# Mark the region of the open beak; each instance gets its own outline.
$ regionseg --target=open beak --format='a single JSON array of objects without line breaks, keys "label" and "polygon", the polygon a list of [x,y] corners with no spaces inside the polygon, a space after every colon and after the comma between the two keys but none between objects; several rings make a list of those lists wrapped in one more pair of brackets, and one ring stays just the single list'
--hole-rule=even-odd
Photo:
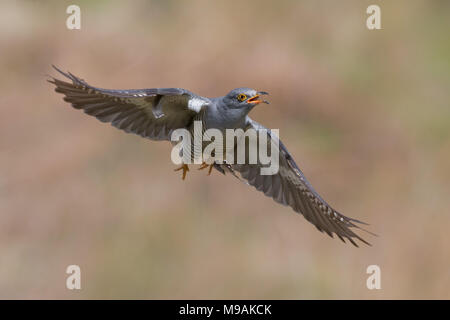
[{"label": "open beak", "polygon": [[264,103],[268,104],[270,103],[266,100],[263,100],[259,97],[262,95],[268,95],[268,93],[263,91],[258,91],[256,95],[252,97],[247,100],[247,103],[252,104],[257,104]]}]

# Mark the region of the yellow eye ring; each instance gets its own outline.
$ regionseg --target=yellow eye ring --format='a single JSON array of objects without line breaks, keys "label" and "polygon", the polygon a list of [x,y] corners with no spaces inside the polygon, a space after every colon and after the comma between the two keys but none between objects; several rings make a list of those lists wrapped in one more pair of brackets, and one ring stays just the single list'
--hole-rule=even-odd
[{"label": "yellow eye ring", "polygon": [[242,94],[238,94],[237,99],[241,102],[247,99],[247,96],[245,94],[241,93]]}]

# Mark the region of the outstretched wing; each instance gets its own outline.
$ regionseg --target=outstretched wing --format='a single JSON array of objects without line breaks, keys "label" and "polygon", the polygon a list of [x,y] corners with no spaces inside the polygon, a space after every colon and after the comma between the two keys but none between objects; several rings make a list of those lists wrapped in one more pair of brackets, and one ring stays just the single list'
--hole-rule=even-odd
[{"label": "outstretched wing", "polygon": [[[267,196],[271,197],[277,202],[292,207],[296,212],[300,213],[320,231],[327,233],[331,238],[335,233],[343,242],[347,238],[353,245],[358,246],[353,239],[357,239],[366,244],[371,245],[350,229],[355,228],[369,232],[356,225],[365,223],[345,216],[333,209],[313,188],[301,171],[284,145],[279,140],[279,169],[277,173],[272,175],[262,175],[260,170],[263,165],[257,164],[237,164],[231,165],[232,169],[240,173],[241,177],[258,190],[263,192]],[[248,118],[248,124],[247,128],[252,128],[256,130],[264,130],[268,136],[268,142],[278,138],[273,136],[270,131],[258,123]]]},{"label": "outstretched wing", "polygon": [[109,122],[114,126],[122,130],[155,140],[170,140],[170,135],[175,129],[188,127],[197,113],[210,102],[207,98],[199,97],[185,89],[175,88],[142,89],[120,90],[111,90],[94,87],[70,73],[66,73],[53,66],[56,70],[72,82],[67,82],[54,78],[47,81],[56,85],[55,91],[65,95],[64,100],[71,103],[74,108],[81,109],[86,113],[95,117],[103,122]]}]

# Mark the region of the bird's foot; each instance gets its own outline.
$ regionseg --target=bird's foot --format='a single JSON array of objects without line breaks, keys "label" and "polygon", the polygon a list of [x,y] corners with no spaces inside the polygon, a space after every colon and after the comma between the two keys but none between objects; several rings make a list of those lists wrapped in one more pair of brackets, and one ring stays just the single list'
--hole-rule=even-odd
[{"label": "bird's foot", "polygon": [[204,162],[203,163],[198,170],[202,170],[208,167],[209,167],[208,173],[207,175],[209,176],[211,174],[213,166],[215,165],[213,164],[208,164]]},{"label": "bird's foot", "polygon": [[187,164],[184,164],[178,168],[173,171],[176,171],[183,170],[182,176],[182,180],[185,180],[186,175],[189,170],[189,168]]}]

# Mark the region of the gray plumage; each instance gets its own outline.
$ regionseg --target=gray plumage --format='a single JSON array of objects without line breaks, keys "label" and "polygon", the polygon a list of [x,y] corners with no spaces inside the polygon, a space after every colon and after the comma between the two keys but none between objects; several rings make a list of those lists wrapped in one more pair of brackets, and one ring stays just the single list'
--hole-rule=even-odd
[{"label": "gray plumage", "polygon": [[[116,128],[154,140],[170,140],[171,133],[176,129],[183,128],[191,130],[194,120],[201,120],[206,129],[215,128],[220,130],[241,128],[245,129],[266,130],[269,139],[274,139],[271,132],[248,116],[253,107],[263,100],[251,102],[249,97],[257,97],[267,93],[248,88],[234,89],[224,97],[212,98],[201,97],[187,90],[178,88],[111,90],[94,87],[70,73],[66,73],[54,67],[60,73],[72,82],[68,82],[53,78],[49,81],[56,86],[55,91],[64,94],[64,100],[72,104],[73,108],[80,109],[103,122],[109,122]],[[261,164],[235,164],[215,163],[214,168],[223,173],[239,174],[242,179],[279,203],[289,206],[295,211],[300,213],[320,231],[332,237],[335,233],[341,240],[348,239],[353,245],[358,246],[353,239],[357,239],[364,243],[369,244],[351,229],[356,228],[369,232],[356,225],[365,223],[345,216],[333,209],[313,188],[295,162],[293,158],[281,141],[279,141],[279,172],[273,175],[260,175]],[[245,98],[241,102],[239,95]]]}]

